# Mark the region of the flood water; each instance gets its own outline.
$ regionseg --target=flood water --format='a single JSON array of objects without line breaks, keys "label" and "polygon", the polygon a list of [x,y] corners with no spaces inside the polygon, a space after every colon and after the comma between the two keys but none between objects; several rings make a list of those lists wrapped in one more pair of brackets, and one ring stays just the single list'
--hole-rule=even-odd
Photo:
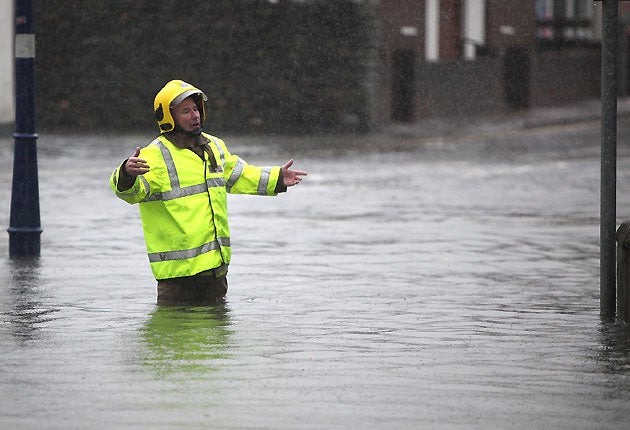
[{"label": "flood water", "polygon": [[[475,135],[451,140],[371,137],[247,138],[224,136],[231,149],[255,165],[278,164],[291,157],[310,174],[302,184],[275,198],[230,196],[233,257],[226,305],[216,307],[170,308],[155,305],[155,284],[148,266],[137,208],[114,198],[107,181],[112,168],[152,137],[65,136],[41,134],[38,143],[40,198],[42,226],[41,257],[31,262],[8,259],[8,233],[0,243],[0,427],[8,429],[165,429],[188,428],[245,429],[534,429],[627,429],[630,421],[630,337],[621,323],[602,321],[599,315],[599,124],[587,123],[574,126]],[[13,141],[8,137],[0,139],[0,226],[9,226]],[[630,152],[623,144],[629,125],[620,123],[618,220],[630,219]]]}]

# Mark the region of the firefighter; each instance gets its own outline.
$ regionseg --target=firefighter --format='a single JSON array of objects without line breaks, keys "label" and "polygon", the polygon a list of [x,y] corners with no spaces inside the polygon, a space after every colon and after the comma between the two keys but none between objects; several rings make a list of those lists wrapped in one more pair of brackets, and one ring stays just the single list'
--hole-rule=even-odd
[{"label": "firefighter", "polygon": [[228,290],[227,274],[231,253],[226,194],[231,193],[274,196],[299,183],[307,172],[291,169],[293,159],[282,166],[257,167],[230,153],[224,141],[203,131],[206,116],[204,103],[208,99],[201,90],[181,80],[171,80],[157,94],[154,101],[154,112],[161,134],[147,146],[139,148],[111,174],[110,184],[116,196],[131,204],[139,204],[149,263],[157,282],[157,301],[159,305],[203,305],[221,302]]}]

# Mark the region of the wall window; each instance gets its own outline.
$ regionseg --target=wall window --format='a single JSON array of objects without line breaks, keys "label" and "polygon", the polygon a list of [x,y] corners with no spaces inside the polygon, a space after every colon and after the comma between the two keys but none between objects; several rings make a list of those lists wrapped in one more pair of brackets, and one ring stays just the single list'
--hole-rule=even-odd
[{"label": "wall window", "polygon": [[594,16],[594,5],[592,0],[536,0],[536,14],[537,26],[536,37],[540,48],[553,48],[557,49],[572,48],[591,45],[595,40],[593,24]]}]

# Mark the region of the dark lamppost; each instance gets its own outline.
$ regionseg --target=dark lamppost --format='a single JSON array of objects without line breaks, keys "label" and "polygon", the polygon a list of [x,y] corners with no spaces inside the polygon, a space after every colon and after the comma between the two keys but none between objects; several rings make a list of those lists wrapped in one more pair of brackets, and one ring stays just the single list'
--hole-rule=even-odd
[{"label": "dark lamppost", "polygon": [[33,13],[31,0],[16,0],[15,5],[15,119],[13,176],[9,233],[9,253],[11,258],[26,257],[37,257],[40,253],[40,238],[42,230],[40,220],[36,141],[38,136],[35,132],[36,126],[35,103],[34,67],[35,57],[35,36],[33,30]]}]

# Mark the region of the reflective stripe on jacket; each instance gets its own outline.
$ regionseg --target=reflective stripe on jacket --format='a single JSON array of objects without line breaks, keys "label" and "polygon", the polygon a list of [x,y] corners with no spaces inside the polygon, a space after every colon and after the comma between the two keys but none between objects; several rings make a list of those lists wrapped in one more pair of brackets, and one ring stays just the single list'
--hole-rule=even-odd
[{"label": "reflective stripe on jacket", "polygon": [[216,161],[216,170],[212,166],[208,154],[204,152],[204,160],[191,150],[178,148],[163,135],[141,150],[139,157],[145,159],[150,167],[150,171],[136,178],[134,185],[130,189],[120,192],[117,187],[120,168],[115,169],[110,178],[110,184],[115,194],[130,204],[139,203],[146,245],[151,268],[156,280],[194,275],[230,262],[231,252],[226,193],[276,195],[276,187],[280,173],[280,167],[257,167],[249,164],[237,156],[230,153],[222,140],[204,133],[203,136],[209,140],[208,146]]}]

